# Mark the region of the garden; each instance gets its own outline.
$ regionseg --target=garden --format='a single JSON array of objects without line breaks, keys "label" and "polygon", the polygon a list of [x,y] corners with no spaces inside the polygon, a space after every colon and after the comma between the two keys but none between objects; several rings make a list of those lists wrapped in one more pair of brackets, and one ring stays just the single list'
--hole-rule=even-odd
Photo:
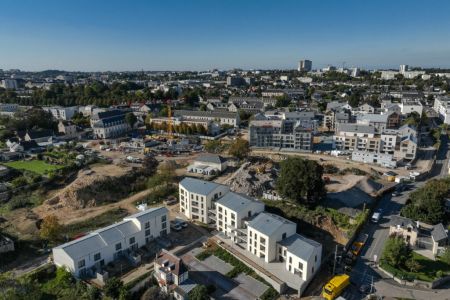
[{"label": "garden", "polygon": [[40,160],[21,160],[23,161],[19,161],[7,162],[3,164],[6,166],[15,169],[24,171],[28,171],[36,173],[41,175],[45,175],[52,171],[58,170],[64,167],[65,166],[61,165],[50,164],[44,161]]}]

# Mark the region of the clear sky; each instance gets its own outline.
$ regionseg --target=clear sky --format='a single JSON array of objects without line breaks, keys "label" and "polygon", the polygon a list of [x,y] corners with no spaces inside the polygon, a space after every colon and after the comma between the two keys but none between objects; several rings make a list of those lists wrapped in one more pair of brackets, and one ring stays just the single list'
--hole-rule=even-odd
[{"label": "clear sky", "polygon": [[450,0],[442,0],[257,0],[29,0],[0,0],[0,69],[19,68],[25,70],[57,69],[87,71],[154,70],[193,70],[241,68],[296,68],[298,59],[307,58],[313,60],[313,67],[322,67],[330,64],[374,68],[396,67],[400,64],[428,67],[450,67]]}]

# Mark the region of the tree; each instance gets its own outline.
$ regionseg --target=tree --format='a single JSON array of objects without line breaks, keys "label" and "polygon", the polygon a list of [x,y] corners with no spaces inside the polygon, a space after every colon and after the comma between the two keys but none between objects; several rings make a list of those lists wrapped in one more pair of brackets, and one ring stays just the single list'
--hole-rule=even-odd
[{"label": "tree", "polygon": [[422,267],[422,266],[417,260],[412,257],[410,257],[405,263],[405,265],[410,271],[414,273],[419,271]]},{"label": "tree", "polygon": [[446,179],[433,180],[429,181],[422,187],[410,194],[410,198],[402,209],[401,214],[402,216],[434,225],[445,221],[445,199],[450,188],[450,178],[444,178]]},{"label": "tree", "polygon": [[156,157],[147,155],[144,159],[142,165],[142,169],[143,173],[147,176],[152,176],[156,173],[159,162],[154,158]]},{"label": "tree", "polygon": [[210,298],[208,294],[208,290],[206,286],[202,285],[197,285],[196,287],[189,292],[189,299],[192,300],[209,300]]},{"label": "tree", "polygon": [[142,295],[140,300],[166,300],[170,299],[169,295],[162,291],[159,286],[152,286],[143,293],[145,294]]},{"label": "tree", "polygon": [[396,268],[403,266],[407,260],[411,258],[411,250],[405,242],[402,237],[392,236],[387,240],[383,250],[382,259],[386,261],[390,265]]},{"label": "tree", "polygon": [[43,219],[40,230],[40,235],[43,239],[51,241],[57,241],[60,236],[60,235],[62,228],[58,221],[58,218],[54,215],[48,215]]},{"label": "tree", "polygon": [[280,173],[276,183],[276,187],[281,196],[302,203],[315,203],[324,197],[326,193],[323,180],[322,181],[323,171],[323,167],[315,161],[305,159],[298,157],[290,157],[280,163]]},{"label": "tree", "polygon": [[250,149],[248,141],[238,138],[231,144],[229,150],[229,154],[240,160],[246,158],[250,152]]},{"label": "tree", "polygon": [[43,293],[38,283],[34,280],[33,280],[28,276],[23,276],[19,278],[15,278],[11,273],[4,273],[0,275],[0,300],[8,300],[12,299],[23,300],[30,300],[43,299]]},{"label": "tree", "polygon": [[275,106],[278,108],[285,107],[286,107],[290,104],[290,100],[287,95],[282,95],[284,96],[278,96],[276,102]]},{"label": "tree", "polygon": [[220,140],[211,140],[206,143],[204,147],[207,152],[212,153],[220,153],[222,149],[222,144]]},{"label": "tree", "polygon": [[450,246],[447,246],[443,252],[440,258],[441,260],[442,261],[448,264],[449,266],[450,264]]},{"label": "tree", "polygon": [[114,299],[119,298],[123,286],[123,282],[120,279],[116,277],[113,277],[106,280],[106,281],[103,289],[106,295]]},{"label": "tree", "polygon": [[130,127],[130,128],[134,128],[135,123],[137,122],[137,117],[133,114],[135,113],[130,112],[125,115],[125,120]]}]

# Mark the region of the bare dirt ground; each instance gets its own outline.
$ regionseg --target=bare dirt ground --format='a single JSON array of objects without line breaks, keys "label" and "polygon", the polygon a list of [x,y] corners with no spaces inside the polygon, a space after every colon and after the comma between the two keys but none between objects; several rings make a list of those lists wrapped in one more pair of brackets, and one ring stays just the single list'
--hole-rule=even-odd
[{"label": "bare dirt ground", "polygon": [[[308,153],[299,153],[281,152],[275,151],[257,150],[253,150],[251,154],[256,155],[265,156],[275,161],[279,161],[283,159],[287,156],[299,156],[304,157],[308,159],[319,161],[323,164],[331,163],[340,169],[350,168],[354,167],[367,172],[371,174],[372,170],[382,173],[393,170],[376,165],[361,163],[353,161],[344,157],[336,157],[328,155]],[[409,170],[401,169],[395,169],[394,172],[402,176],[409,176]]]}]

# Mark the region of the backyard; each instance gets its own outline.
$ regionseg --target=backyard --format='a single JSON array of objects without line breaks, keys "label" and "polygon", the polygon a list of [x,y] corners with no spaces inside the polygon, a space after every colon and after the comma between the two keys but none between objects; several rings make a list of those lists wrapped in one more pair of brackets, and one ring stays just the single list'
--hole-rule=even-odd
[{"label": "backyard", "polygon": [[381,265],[385,270],[391,273],[395,276],[408,280],[412,280],[416,279],[429,282],[433,281],[443,276],[444,276],[450,272],[450,265],[440,260],[433,261],[413,251],[412,254],[412,258],[421,266],[418,271],[414,272],[410,272],[403,268],[398,269],[393,267],[385,262],[382,262]]},{"label": "backyard", "polygon": [[15,169],[22,170],[30,171],[41,175],[45,175],[48,172],[56,170],[63,168],[63,166],[62,165],[58,165],[50,164],[40,160],[33,160],[27,161],[23,160],[21,161],[16,161],[4,163],[5,166]]}]

